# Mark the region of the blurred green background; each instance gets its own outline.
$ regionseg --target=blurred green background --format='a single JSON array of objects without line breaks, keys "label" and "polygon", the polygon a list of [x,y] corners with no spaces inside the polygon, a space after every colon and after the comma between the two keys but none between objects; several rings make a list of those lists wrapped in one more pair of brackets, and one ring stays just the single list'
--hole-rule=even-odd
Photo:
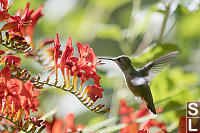
[{"label": "blurred green background", "polygon": [[[163,112],[158,115],[156,119],[166,122],[169,132],[176,132],[180,116],[185,115],[185,107],[186,101],[197,101],[200,97],[199,79],[200,67],[200,13],[200,0],[173,0],[169,1],[161,0],[30,0],[31,8],[37,8],[42,4],[44,4],[43,16],[39,21],[34,34],[35,45],[39,45],[43,39],[50,38],[54,38],[57,31],[61,40],[62,47],[64,47],[67,38],[71,34],[74,45],[78,41],[84,44],[88,43],[94,50],[97,56],[115,57],[123,54],[131,57],[133,66],[141,67],[150,61],[172,51],[177,50],[181,52],[171,66],[165,70],[155,78],[151,84],[151,88],[156,107],[163,107]],[[98,73],[101,75],[101,84],[104,91],[104,97],[98,103],[106,103],[107,106],[111,106],[111,110],[109,114],[105,115],[99,115],[88,111],[73,95],[58,91],[54,88],[49,88],[42,91],[42,95],[40,96],[41,106],[39,113],[44,114],[50,110],[57,108],[57,117],[64,118],[67,113],[71,112],[75,114],[77,122],[86,125],[93,125],[109,118],[117,116],[119,104],[119,99],[123,98],[127,99],[129,105],[137,109],[140,108],[141,100],[136,100],[135,98],[125,85],[123,76],[118,67],[113,62],[105,61],[106,64],[98,67],[99,69]],[[38,64],[30,60],[26,60],[27,65],[24,66],[32,69],[32,71],[39,72],[45,75],[48,72],[42,68],[38,70]],[[23,8],[28,0],[14,0],[14,6],[11,7],[11,12],[15,13],[18,9]],[[29,63],[34,63],[30,67]],[[113,125],[117,124],[117,120],[114,124]]]}]

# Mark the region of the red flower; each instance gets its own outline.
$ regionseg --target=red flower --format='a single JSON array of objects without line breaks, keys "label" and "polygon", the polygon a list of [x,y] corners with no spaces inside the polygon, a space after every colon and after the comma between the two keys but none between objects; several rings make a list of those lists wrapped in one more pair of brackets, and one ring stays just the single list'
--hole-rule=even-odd
[{"label": "red flower", "polygon": [[77,74],[81,79],[82,83],[83,83],[89,79],[89,78],[93,78],[96,85],[100,86],[99,80],[101,79],[100,76],[97,75],[96,70],[97,70],[96,67],[97,65],[98,67],[99,63],[97,63],[97,58],[92,48],[89,48],[89,46],[87,43],[85,46],[82,44],[78,42],[77,41],[77,45],[79,52],[79,58],[74,57],[74,58],[70,59],[74,62],[74,64],[71,69],[71,75]]},{"label": "red flower", "polygon": [[8,7],[8,0],[0,0],[1,6],[3,9],[7,9]]},{"label": "red flower", "polygon": [[74,115],[71,113],[69,113],[65,118],[65,132],[72,132],[74,127]]},{"label": "red flower", "polygon": [[13,55],[6,55],[0,58],[0,63],[4,63],[4,64],[8,63],[10,65],[14,64],[15,66],[16,67],[22,65],[20,63],[21,59],[17,56]]},{"label": "red flower", "polygon": [[102,98],[102,94],[103,90],[102,88],[96,85],[88,85],[86,88],[87,96],[89,97],[94,101],[95,101],[99,98]]},{"label": "red flower", "polygon": [[19,119],[17,117],[18,112],[20,114],[24,109],[25,113],[25,118],[26,120],[29,116],[29,112],[31,108],[32,111],[37,111],[36,107],[38,106],[38,102],[37,99],[38,95],[38,91],[34,90],[33,91],[33,86],[30,81],[28,81],[24,83],[21,81],[15,78],[11,79],[10,77],[11,73],[10,67],[7,65],[1,70],[0,75],[0,91],[1,89],[0,98],[1,96],[0,105],[0,110],[2,110],[3,115],[7,115],[13,118]]},{"label": "red flower", "polygon": [[57,76],[58,68],[58,64],[59,52],[60,46],[61,46],[59,42],[58,34],[56,34],[56,36],[54,40],[54,59],[55,65],[56,77],[56,81],[58,79]]},{"label": "red flower", "polygon": [[3,84],[5,83],[10,79],[11,71],[9,66],[6,66],[1,70],[0,75],[0,83],[4,83]]},{"label": "red flower", "polygon": [[140,109],[136,111],[132,117],[132,119],[137,119],[149,114],[150,114],[148,109],[146,108],[142,108],[144,109]]},{"label": "red flower", "polygon": [[120,99],[120,106],[119,111],[119,115],[122,115],[133,112],[134,108],[131,108],[127,106],[125,99]]},{"label": "red flower", "polygon": [[60,119],[56,119],[54,115],[54,120],[51,122],[44,121],[46,122],[44,122],[47,128],[46,129],[48,133],[64,133],[79,132],[83,129],[83,125],[81,124],[76,124],[75,126],[75,122],[74,116],[72,113],[68,114],[65,118],[64,123],[63,120]]},{"label": "red flower", "polygon": [[[63,75],[64,83],[66,83],[65,74],[65,69],[68,71],[66,72],[67,78],[67,88],[73,88],[75,92],[81,93],[82,87],[82,86],[88,79],[92,78],[94,81],[95,85],[91,85],[87,86],[84,90],[84,92],[86,91],[88,95],[87,96],[91,98],[95,102],[98,98],[102,98],[102,92],[103,90],[100,85],[100,76],[98,76],[96,72],[97,68],[96,67],[101,63],[97,62],[97,58],[92,48],[91,47],[90,49],[88,44],[84,45],[78,42],[77,41],[77,45],[79,53],[79,58],[73,56],[74,52],[74,49],[72,45],[72,40],[70,35],[68,39],[65,47],[63,52],[62,53],[61,58],[59,63],[58,64],[58,59],[60,56],[60,45],[58,35],[57,33],[54,42],[54,61],[55,65],[46,68],[50,68],[55,68],[54,69],[50,75],[55,71],[56,73],[56,82],[58,79],[58,69],[59,67]],[[78,92],[77,83],[79,77],[81,79],[81,83]],[[69,79],[69,75],[70,73],[72,77],[73,75],[72,81],[70,87]]]},{"label": "red flower", "polygon": [[21,16],[23,17],[20,17],[21,11],[20,9],[18,12],[17,11],[14,17],[12,16],[10,16],[11,20],[7,20],[7,24],[6,24],[2,27],[1,31],[9,30],[10,33],[17,33],[15,34],[20,35],[24,37],[25,37],[24,34],[25,24],[29,24],[32,20],[31,20],[30,16],[33,11],[32,9],[30,12],[29,7],[29,5],[31,4],[27,3],[23,13]]},{"label": "red flower", "polygon": [[[125,100],[123,99],[120,100],[120,105],[119,114],[121,115],[125,115],[121,117],[121,121],[122,123],[126,123],[127,125],[128,126],[124,128],[119,132],[121,133],[125,133],[126,130],[126,133],[138,132],[139,133],[149,133],[148,128],[152,127],[156,127],[160,128],[163,132],[166,132],[166,127],[164,123],[160,123],[155,120],[151,119],[148,120],[143,123],[137,123],[134,121],[142,117],[144,117],[149,114],[149,112],[147,108],[137,110],[136,112],[132,112],[134,111],[134,108],[130,107],[128,107]],[[134,126],[138,125],[138,129],[136,130],[136,127],[135,129],[135,130],[131,130],[131,126],[133,126],[133,124],[137,124]],[[138,130],[139,128],[139,127],[143,130]],[[161,110],[160,108],[159,110]]]},{"label": "red flower", "polygon": [[2,11],[0,11],[0,22],[4,21],[5,20],[10,18],[10,15],[8,14],[8,10],[6,9]]},{"label": "red flower", "polygon": [[82,44],[78,42],[77,41],[77,45],[79,53],[79,58],[74,57],[73,59],[72,57],[72,62],[73,60],[74,64],[71,69],[71,75],[73,76],[74,74],[78,75],[77,74],[81,75],[82,73],[82,67],[84,67],[88,65],[89,61],[88,55],[90,51],[89,50],[89,46],[87,43],[85,46]]},{"label": "red flower", "polygon": [[141,129],[143,130],[139,130],[138,133],[149,133],[149,130],[147,129]]},{"label": "red flower", "polygon": [[2,22],[2,21],[10,18],[10,15],[8,13],[8,9],[7,11],[8,7],[8,0],[0,0],[0,2],[2,10],[0,10],[0,22]]},{"label": "red flower", "polygon": [[7,87],[9,88],[8,91],[10,94],[15,95],[19,95],[21,93],[22,89],[22,82],[20,80],[13,78],[15,79],[11,79],[7,81]]},{"label": "red flower", "polygon": [[52,128],[52,132],[50,133],[62,133],[63,131],[63,121],[60,119],[59,119],[55,120],[55,121]]},{"label": "red flower", "polygon": [[137,123],[130,123],[132,124],[127,124],[129,125],[121,130],[120,129],[120,133],[137,133],[137,132],[139,129],[139,124]]},{"label": "red flower", "polygon": [[24,31],[28,38],[26,38],[26,40],[30,40],[30,44],[33,48],[34,45],[33,40],[33,35],[35,26],[39,18],[40,18],[44,15],[41,13],[44,7],[42,4],[41,6],[32,13],[30,17],[31,17],[32,20],[30,24],[28,24],[26,30]]},{"label": "red flower", "polygon": [[[96,66],[100,64],[97,62],[97,58],[95,54],[94,53],[93,49],[89,48],[89,46],[87,43],[85,46],[82,44],[78,42],[77,41],[77,45],[79,53],[79,58],[77,57],[73,57],[74,51],[74,49],[72,45],[72,42],[71,35],[68,39],[64,50],[61,56],[61,59],[59,64],[58,62],[60,45],[58,35],[57,33],[54,42],[54,58],[55,66],[50,67],[48,68],[52,68],[55,67],[56,75],[57,75],[58,68],[60,68],[63,75],[64,81],[66,84],[65,73],[65,68],[67,71],[67,77],[69,80],[69,70],[71,75],[72,76],[76,77],[77,76],[81,78],[82,84],[90,78],[93,78],[96,85],[100,86],[99,79],[100,81],[100,77],[97,75],[96,70]],[[68,81],[68,85],[69,87],[69,83]]]},{"label": "red flower", "polygon": [[[9,16],[10,20],[6,20],[8,22],[1,28],[1,32],[2,31],[8,30],[9,32],[9,33],[23,37],[34,49],[33,38],[33,34],[35,25],[38,19],[42,16],[41,12],[43,8],[43,5],[39,7],[36,11],[30,10],[29,11],[29,7],[30,3],[27,3],[23,12],[20,18],[21,10],[17,11],[19,12],[16,12],[15,16]],[[1,13],[4,17],[3,16],[0,20],[4,20],[6,18],[8,18],[8,14],[7,16],[6,12],[5,10],[3,14],[3,12]]]},{"label": "red flower", "polygon": [[70,35],[67,41],[66,45],[61,57],[60,63],[59,66],[60,64],[60,69],[62,73],[64,80],[65,84],[66,83],[65,74],[65,68],[69,69],[69,67],[65,64],[70,61],[68,60],[73,56],[74,52],[74,49],[72,45],[72,40]]},{"label": "red flower", "polygon": [[179,124],[179,132],[177,133],[186,133],[186,118],[187,117],[184,116],[180,117]]},{"label": "red flower", "polygon": [[141,126],[141,128],[145,128],[156,127],[163,129],[161,130],[166,130],[166,127],[164,123],[160,123],[155,120],[151,119],[147,121]]}]

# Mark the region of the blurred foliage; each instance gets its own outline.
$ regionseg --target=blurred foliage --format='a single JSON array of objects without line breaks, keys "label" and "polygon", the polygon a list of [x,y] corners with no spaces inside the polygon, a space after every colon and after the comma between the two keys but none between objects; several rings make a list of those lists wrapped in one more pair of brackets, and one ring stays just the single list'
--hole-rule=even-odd
[{"label": "blurred foliage", "polygon": [[[152,93],[157,107],[163,107],[164,111],[157,117],[170,125],[175,122],[177,123],[180,116],[185,114],[185,101],[197,101],[200,97],[199,88],[189,89],[192,86],[198,83],[200,61],[195,59],[199,59],[200,43],[200,15],[199,2],[191,1],[190,0],[172,1],[171,6],[167,1],[159,0],[106,0],[76,0],[74,5],[71,4],[75,2],[68,0],[64,1],[60,0],[23,0],[14,0],[15,6],[12,7],[12,12],[16,11],[24,6],[27,1],[31,2],[31,7],[37,7],[41,4],[45,4],[44,16],[36,27],[34,37],[38,45],[45,38],[53,38],[57,32],[62,34],[61,38],[66,40],[67,36],[71,35],[74,40],[84,43],[89,43],[98,56],[110,56],[112,57],[124,54],[130,56],[134,66],[138,68],[143,66],[149,62],[172,51],[179,50],[181,52],[170,68],[165,70],[154,79],[151,84]],[[105,72],[101,74],[101,83],[106,93],[116,98],[111,102],[112,107],[117,106],[119,97],[113,94],[121,91],[125,94],[123,87],[115,83],[119,80],[118,76],[108,78],[106,73],[112,69],[106,69],[100,70]],[[92,112],[87,112],[87,115],[81,115],[79,114],[77,119],[91,125],[106,119],[104,116],[93,117]],[[69,8],[69,10],[65,12],[59,12],[52,8],[54,14],[48,14],[47,9],[54,7],[49,5],[61,2],[63,4],[58,8],[62,9]],[[51,99],[53,95],[46,95],[46,93],[42,99]],[[55,17],[59,14],[63,14],[60,18]],[[44,107],[49,100],[44,100]],[[37,72],[37,67],[31,69]],[[31,60],[27,60],[27,64],[30,64]],[[62,46],[66,43],[61,40]],[[66,107],[66,110],[70,110],[71,107]],[[169,7],[170,10],[167,14],[167,9]],[[130,92],[129,96],[134,97]],[[50,17],[55,16],[54,20]],[[56,98],[60,98],[59,94]],[[115,113],[109,115],[117,114]]]},{"label": "blurred foliage", "polygon": [[187,73],[183,72],[180,68],[173,68],[164,71],[160,74],[152,81],[151,88],[155,103],[157,103],[159,107],[163,107],[164,112],[167,111],[164,114],[166,120],[167,118],[166,122],[170,123],[179,122],[179,117],[185,114],[185,107],[186,101],[194,101],[198,99],[199,95],[196,91],[188,89],[188,88],[193,86],[197,81],[197,77],[193,74],[191,73]]},{"label": "blurred foliage", "polygon": [[180,50],[177,45],[171,44],[164,44],[162,45],[156,44],[152,46],[153,47],[148,48],[148,50],[144,52],[145,53],[140,56],[136,58],[132,58],[131,60],[133,64],[133,66],[137,67],[138,68],[142,67],[143,66],[151,61],[152,61],[166,54],[174,51],[178,51]]}]

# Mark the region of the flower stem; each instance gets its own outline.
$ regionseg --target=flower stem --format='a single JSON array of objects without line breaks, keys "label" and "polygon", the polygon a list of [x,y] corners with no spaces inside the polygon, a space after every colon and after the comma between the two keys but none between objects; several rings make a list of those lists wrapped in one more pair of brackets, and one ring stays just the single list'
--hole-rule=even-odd
[{"label": "flower stem", "polygon": [[5,109],[6,105],[5,107],[5,103],[4,101],[2,106],[3,106],[1,113],[2,115],[4,113]]},{"label": "flower stem", "polygon": [[75,76],[74,81],[74,89],[76,93],[77,91],[77,84],[78,76]]},{"label": "flower stem", "polygon": [[64,81],[64,84],[66,84],[65,74],[63,70],[62,73]]},{"label": "flower stem", "polygon": [[14,114],[15,104],[13,100],[12,103],[12,108],[11,117],[13,120]]},{"label": "flower stem", "polygon": [[6,104],[7,114],[9,114],[9,106],[7,98],[6,99]]},{"label": "flower stem", "polygon": [[16,121],[19,121],[22,110],[21,108],[19,111],[18,109],[17,118],[16,116]]},{"label": "flower stem", "polygon": [[85,80],[82,82],[81,82],[78,93],[78,95],[81,93],[82,85],[87,81]]},{"label": "flower stem", "polygon": [[67,68],[67,88],[70,88],[69,75],[69,70]]},{"label": "flower stem", "polygon": [[85,92],[86,92],[86,88],[85,87],[82,93],[81,97],[83,97]]},{"label": "flower stem", "polygon": [[[77,77],[77,73],[75,72],[73,76],[72,82],[71,85],[72,90],[73,89],[76,77]],[[77,88],[76,89],[77,91]]]}]

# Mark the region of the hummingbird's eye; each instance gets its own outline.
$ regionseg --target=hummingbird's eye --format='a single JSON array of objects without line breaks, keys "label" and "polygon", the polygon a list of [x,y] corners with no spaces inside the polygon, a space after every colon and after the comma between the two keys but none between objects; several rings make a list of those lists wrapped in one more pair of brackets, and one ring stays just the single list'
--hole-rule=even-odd
[{"label": "hummingbird's eye", "polygon": [[120,62],[122,61],[122,58],[118,58],[117,61]]}]

